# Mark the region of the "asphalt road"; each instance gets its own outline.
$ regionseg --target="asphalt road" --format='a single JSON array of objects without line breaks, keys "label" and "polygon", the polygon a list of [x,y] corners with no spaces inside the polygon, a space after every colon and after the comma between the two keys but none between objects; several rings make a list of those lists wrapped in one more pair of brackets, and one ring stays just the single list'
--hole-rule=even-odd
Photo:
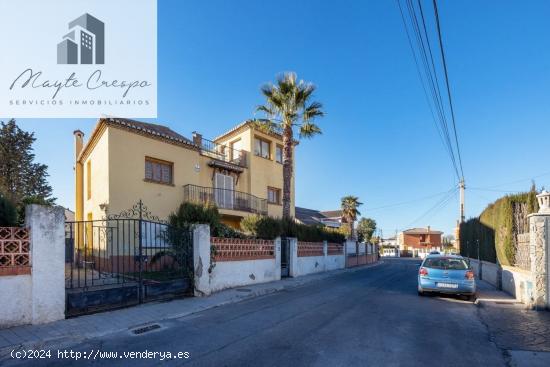
[{"label": "asphalt road", "polygon": [[[343,273],[319,282],[253,299],[208,310],[179,319],[160,322],[161,328],[137,336],[124,332],[66,348],[75,351],[91,353],[97,350],[118,352],[117,359],[75,360],[70,359],[33,361],[32,366],[96,365],[123,366],[179,365],[200,366],[463,366],[505,366],[504,353],[492,342],[488,331],[479,317],[474,304],[454,297],[418,297],[416,289],[417,261],[395,259],[381,265],[349,273]],[[128,351],[171,352],[189,352],[189,358],[167,360],[153,359],[124,359],[119,356]]]}]

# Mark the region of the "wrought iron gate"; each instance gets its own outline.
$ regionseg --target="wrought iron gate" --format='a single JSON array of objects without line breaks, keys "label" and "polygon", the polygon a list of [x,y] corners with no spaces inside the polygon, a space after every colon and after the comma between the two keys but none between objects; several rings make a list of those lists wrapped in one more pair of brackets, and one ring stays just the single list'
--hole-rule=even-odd
[{"label": "wrought iron gate", "polygon": [[120,214],[100,220],[69,222],[65,223],[66,237],[65,275],[66,285],[66,316],[73,316],[133,305],[153,300],[172,298],[192,293],[193,271],[192,234],[190,230],[173,227],[151,215],[141,201],[131,209]]},{"label": "wrought iron gate", "polygon": [[290,276],[289,272],[290,260],[290,242],[288,238],[281,238],[281,277],[288,277]]}]

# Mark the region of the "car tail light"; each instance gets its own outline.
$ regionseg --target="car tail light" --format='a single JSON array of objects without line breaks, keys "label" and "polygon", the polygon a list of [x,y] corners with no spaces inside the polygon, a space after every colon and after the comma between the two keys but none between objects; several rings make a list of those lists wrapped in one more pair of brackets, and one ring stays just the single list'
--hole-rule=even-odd
[{"label": "car tail light", "polygon": [[428,276],[428,272],[426,268],[422,267],[421,266],[419,273],[420,276]]},{"label": "car tail light", "polygon": [[470,270],[466,272],[465,277],[465,278],[469,280],[473,280],[474,279],[474,275],[473,271]]}]

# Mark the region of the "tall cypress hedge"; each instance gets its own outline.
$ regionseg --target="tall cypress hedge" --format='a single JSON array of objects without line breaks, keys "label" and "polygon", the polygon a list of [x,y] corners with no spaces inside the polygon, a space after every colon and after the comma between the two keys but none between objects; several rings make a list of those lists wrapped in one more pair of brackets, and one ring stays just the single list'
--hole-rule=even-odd
[{"label": "tall cypress hedge", "polygon": [[505,196],[492,203],[483,211],[479,217],[472,218],[460,225],[460,246],[462,255],[474,258],[478,258],[478,243],[479,245],[479,257],[483,260],[495,263],[498,257],[499,262],[504,265],[511,265],[515,264],[516,246],[516,238],[517,234],[528,231],[527,224],[527,215],[538,211],[535,188],[533,187],[529,192]]}]

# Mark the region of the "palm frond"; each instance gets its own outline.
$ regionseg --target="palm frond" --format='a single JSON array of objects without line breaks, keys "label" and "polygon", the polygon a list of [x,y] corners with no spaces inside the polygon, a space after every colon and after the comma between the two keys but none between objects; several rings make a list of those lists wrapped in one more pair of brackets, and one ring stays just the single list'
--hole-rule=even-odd
[{"label": "palm frond", "polygon": [[322,133],[321,129],[316,125],[314,123],[306,122],[300,126],[300,129],[299,134],[300,138],[311,138],[314,136]]}]

